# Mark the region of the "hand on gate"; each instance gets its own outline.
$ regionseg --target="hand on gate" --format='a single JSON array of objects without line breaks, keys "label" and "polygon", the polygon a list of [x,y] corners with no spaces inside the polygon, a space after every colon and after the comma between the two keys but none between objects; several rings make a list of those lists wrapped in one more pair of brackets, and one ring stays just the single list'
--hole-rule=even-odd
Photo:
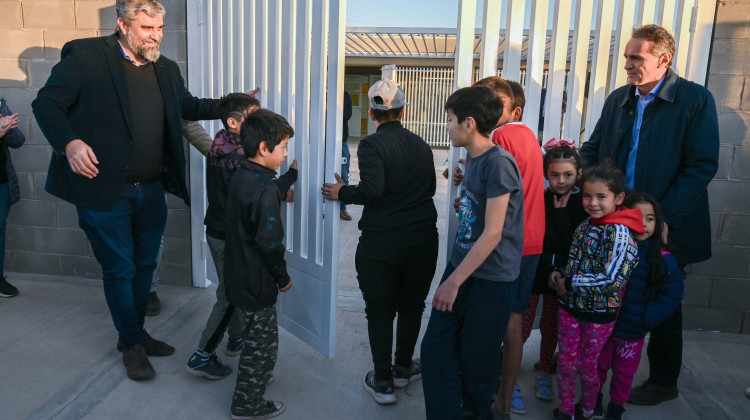
[{"label": "hand on gate", "polygon": [[283,288],[279,288],[279,291],[283,293],[284,292],[286,292],[291,289],[292,285],[292,281],[290,277],[289,283],[284,287]]},{"label": "hand on gate", "polygon": [[342,187],[346,185],[343,180],[338,173],[335,173],[335,178],[338,182],[334,184],[330,183],[324,183],[324,184],[321,190],[326,199],[333,200],[337,200],[339,199],[338,195],[339,191]]}]

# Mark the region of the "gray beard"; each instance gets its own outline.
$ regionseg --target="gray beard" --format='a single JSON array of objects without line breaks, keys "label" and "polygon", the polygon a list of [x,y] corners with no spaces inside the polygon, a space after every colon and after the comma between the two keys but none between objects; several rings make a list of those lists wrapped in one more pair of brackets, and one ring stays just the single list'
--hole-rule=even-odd
[{"label": "gray beard", "polygon": [[159,44],[157,43],[155,48],[146,48],[147,41],[138,41],[132,31],[127,34],[126,38],[128,44],[135,53],[140,56],[151,62],[155,62],[159,59],[160,55]]}]

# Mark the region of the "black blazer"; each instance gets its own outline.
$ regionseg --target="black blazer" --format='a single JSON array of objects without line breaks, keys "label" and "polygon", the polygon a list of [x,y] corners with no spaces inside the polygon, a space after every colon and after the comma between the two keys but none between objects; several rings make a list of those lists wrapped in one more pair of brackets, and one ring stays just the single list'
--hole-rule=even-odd
[{"label": "black blazer", "polygon": [[[109,36],[76,40],[66,43],[61,52],[61,61],[53,67],[50,77],[32,104],[34,114],[41,129],[53,149],[47,180],[46,191],[77,206],[99,211],[107,211],[112,209],[127,179],[132,147],[130,106],[118,37],[116,33]],[[164,101],[166,121],[166,136],[164,158],[165,170],[162,179],[165,190],[182,198],[189,205],[188,191],[186,186],[185,157],[182,136],[182,120],[218,119],[217,100],[194,98],[186,88],[176,63],[162,55],[153,65]],[[92,179],[73,173],[64,154],[64,147],[73,139],[81,139],[92,148],[99,162],[99,174]]]}]

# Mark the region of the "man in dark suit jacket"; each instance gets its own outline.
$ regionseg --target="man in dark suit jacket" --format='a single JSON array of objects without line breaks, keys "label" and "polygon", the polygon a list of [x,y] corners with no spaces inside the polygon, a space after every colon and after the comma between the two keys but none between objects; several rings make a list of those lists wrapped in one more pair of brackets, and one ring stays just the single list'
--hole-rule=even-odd
[{"label": "man in dark suit jacket", "polygon": [[[707,89],[680,77],[669,68],[675,51],[674,38],[663,28],[652,24],[634,30],[624,52],[629,85],[618,88],[607,98],[600,118],[589,140],[582,145],[580,153],[587,167],[609,159],[624,171],[628,188],[649,193],[659,202],[668,232],[668,240],[684,258],[683,264],[696,263],[711,258],[711,235],[707,188],[718,167],[719,136],[717,114],[714,99]],[[652,331],[647,351],[650,363],[650,376],[646,383],[633,389],[629,402],[634,404],[651,405],[678,397],[677,381],[680,371],[682,352],[682,311],[679,307],[674,314]]]},{"label": "man in dark suit jacket", "polygon": [[182,137],[182,120],[217,119],[216,100],[195,98],[186,89],[176,63],[160,55],[159,44],[162,38],[164,7],[155,0],[117,0],[118,31],[109,36],[71,41],[62,48],[61,58],[32,105],[39,126],[53,148],[46,188],[50,193],[77,206],[80,227],[86,232],[103,272],[104,293],[119,337],[118,348],[123,350],[123,360],[130,378],[136,380],[151,378],[156,374],[147,357],[173,354],[174,348],[149,336],[143,328],[152,276],[167,215],[164,191],[180,196],[189,205]]}]

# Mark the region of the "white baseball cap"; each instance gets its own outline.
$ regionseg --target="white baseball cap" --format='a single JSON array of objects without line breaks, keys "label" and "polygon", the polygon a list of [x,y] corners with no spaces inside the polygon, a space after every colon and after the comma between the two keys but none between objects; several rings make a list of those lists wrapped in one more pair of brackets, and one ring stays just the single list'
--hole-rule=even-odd
[{"label": "white baseball cap", "polygon": [[405,93],[398,83],[389,79],[382,79],[374,84],[368,91],[368,95],[370,108],[378,110],[388,110],[410,105],[405,100]]}]

